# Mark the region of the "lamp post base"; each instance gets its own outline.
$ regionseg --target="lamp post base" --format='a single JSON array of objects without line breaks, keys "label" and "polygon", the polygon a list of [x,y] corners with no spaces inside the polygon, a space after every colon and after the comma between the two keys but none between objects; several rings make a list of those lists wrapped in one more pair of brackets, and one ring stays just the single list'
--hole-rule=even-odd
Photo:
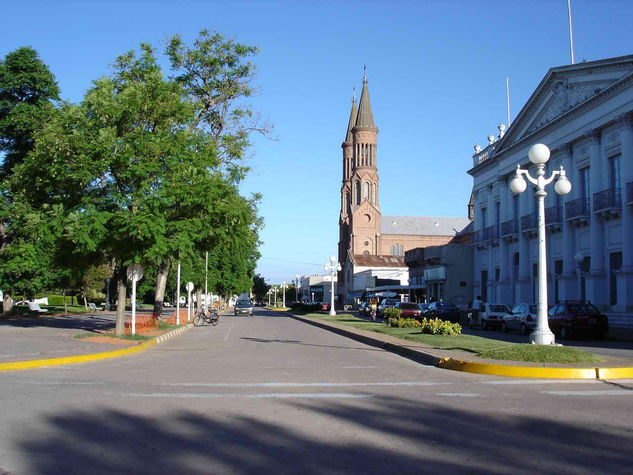
[{"label": "lamp post base", "polygon": [[331,308],[330,312],[329,313],[330,316],[336,316],[336,313],[334,309],[335,308]]},{"label": "lamp post base", "polygon": [[537,327],[530,335],[530,343],[538,345],[555,345],[555,337],[553,333],[548,329],[540,330]]}]

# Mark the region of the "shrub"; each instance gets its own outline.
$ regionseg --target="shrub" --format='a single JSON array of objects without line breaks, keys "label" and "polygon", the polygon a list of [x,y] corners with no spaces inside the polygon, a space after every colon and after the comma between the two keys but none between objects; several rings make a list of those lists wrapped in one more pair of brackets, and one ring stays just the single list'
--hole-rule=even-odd
[{"label": "shrub", "polygon": [[392,327],[405,328],[417,328],[421,327],[421,323],[417,320],[412,318],[388,318],[388,326]]},{"label": "shrub", "polygon": [[389,319],[390,318],[399,318],[401,315],[401,311],[399,308],[387,307],[384,311],[384,316]]},{"label": "shrub", "polygon": [[423,318],[421,324],[421,333],[441,335],[457,335],[461,334],[461,325],[457,323],[451,323],[451,322],[442,320],[438,318],[432,319]]},{"label": "shrub", "polygon": [[76,297],[72,296],[66,296],[51,294],[46,295],[50,306],[64,306],[64,298],[65,298],[67,305],[76,305]]}]

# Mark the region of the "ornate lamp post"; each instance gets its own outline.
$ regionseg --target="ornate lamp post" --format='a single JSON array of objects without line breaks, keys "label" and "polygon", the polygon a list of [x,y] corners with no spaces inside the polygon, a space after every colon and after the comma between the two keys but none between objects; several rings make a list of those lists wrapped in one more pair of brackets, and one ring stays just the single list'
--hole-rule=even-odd
[{"label": "ornate lamp post", "polygon": [[298,302],[298,289],[300,281],[299,282],[299,277],[298,273],[295,277],[295,302]]},{"label": "ornate lamp post", "polygon": [[286,282],[284,281],[282,284],[282,307],[284,308],[286,307],[285,298],[285,293],[287,286]]},{"label": "ornate lamp post", "polygon": [[329,315],[334,316],[336,315],[334,304],[334,277],[337,272],[341,271],[341,267],[339,263],[336,262],[336,258],[334,256],[330,256],[329,263],[324,264],[324,270],[330,273],[331,283],[331,299],[330,310]]},{"label": "ornate lamp post", "polygon": [[534,171],[536,178],[532,177],[528,171],[517,166],[516,174],[510,184],[511,191],[518,194],[524,192],[527,187],[527,183],[523,176],[536,187],[535,193],[538,203],[538,291],[537,314],[537,326],[530,336],[530,343],[544,345],[551,345],[555,343],[555,338],[548,325],[547,312],[547,284],[546,261],[545,221],[544,200],[546,195],[545,186],[552,182],[558,176],[555,185],[555,191],[560,195],[568,194],[571,190],[571,185],[562,166],[557,170],[553,171],[549,178],[545,178],[545,165],[550,157],[550,150],[545,144],[535,144],[529,150],[528,155],[530,160],[534,165]]}]

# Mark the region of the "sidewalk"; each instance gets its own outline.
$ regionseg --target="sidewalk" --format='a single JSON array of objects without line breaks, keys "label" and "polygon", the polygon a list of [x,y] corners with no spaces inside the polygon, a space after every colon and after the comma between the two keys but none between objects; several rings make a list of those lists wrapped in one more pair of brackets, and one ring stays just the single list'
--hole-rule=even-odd
[{"label": "sidewalk", "polygon": [[392,336],[375,332],[362,330],[349,326],[327,322],[323,320],[290,314],[291,318],[319,327],[372,346],[381,348],[419,362],[425,364],[453,370],[502,376],[532,378],[573,379],[625,379],[633,378],[633,357],[626,353],[624,357],[600,355],[606,360],[596,367],[577,364],[560,364],[521,362],[483,359],[464,351],[439,349],[423,344],[400,339]]},{"label": "sidewalk", "polygon": [[[148,340],[139,341],[131,340],[121,340],[102,336],[102,333],[114,330],[116,322],[115,311],[65,315],[42,315],[23,317],[8,317],[0,316],[0,371],[76,363],[120,356],[138,351],[163,341],[167,335],[189,327],[182,327]],[[75,338],[76,334],[94,333],[95,337]]]}]

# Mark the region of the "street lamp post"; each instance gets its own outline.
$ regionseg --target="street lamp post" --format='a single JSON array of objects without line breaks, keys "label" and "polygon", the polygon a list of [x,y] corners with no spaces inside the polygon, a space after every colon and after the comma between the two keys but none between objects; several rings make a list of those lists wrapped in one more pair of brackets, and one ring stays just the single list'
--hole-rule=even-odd
[{"label": "street lamp post", "polygon": [[545,144],[535,144],[529,149],[528,156],[530,160],[534,165],[534,171],[536,178],[532,177],[528,171],[517,166],[516,173],[510,184],[511,191],[518,194],[526,190],[527,184],[523,176],[536,187],[535,195],[538,202],[538,291],[537,314],[537,326],[530,336],[530,343],[541,345],[551,345],[555,343],[555,338],[548,325],[547,312],[547,285],[546,262],[545,219],[544,200],[546,195],[545,186],[550,183],[558,176],[555,185],[555,191],[560,195],[567,195],[571,190],[571,185],[562,166],[557,170],[553,171],[549,178],[545,178],[545,165],[550,157],[550,150]]},{"label": "street lamp post", "polygon": [[284,308],[286,307],[285,298],[285,293],[287,286],[286,282],[284,281],[282,284],[282,308]]},{"label": "street lamp post", "polygon": [[334,306],[334,277],[338,271],[341,271],[341,267],[340,264],[336,262],[336,258],[333,256],[331,256],[328,263],[324,264],[324,270],[330,273],[331,283],[331,300],[329,316],[335,316],[336,314]]},{"label": "street lamp post", "polygon": [[270,289],[267,291],[268,297],[268,305],[271,306],[271,301],[272,289]]},{"label": "street lamp post", "polygon": [[299,280],[299,276],[298,273],[295,277],[295,302],[298,302],[298,294]]},{"label": "street lamp post", "polygon": [[274,306],[277,307],[277,287],[275,287],[274,290]]}]

